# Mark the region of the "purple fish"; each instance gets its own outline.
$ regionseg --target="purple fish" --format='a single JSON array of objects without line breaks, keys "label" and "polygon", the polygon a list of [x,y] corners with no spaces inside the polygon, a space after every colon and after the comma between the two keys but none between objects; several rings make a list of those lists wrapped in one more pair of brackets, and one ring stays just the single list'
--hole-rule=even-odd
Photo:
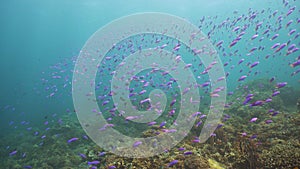
[{"label": "purple fish", "polygon": [[241,28],[238,26],[236,27],[231,31],[235,32],[239,30]]},{"label": "purple fish", "polygon": [[268,124],[272,123],[273,121],[269,119],[270,120],[265,120],[265,123]]},{"label": "purple fish", "polygon": [[175,160],[171,161],[168,165],[168,167],[172,167],[174,165],[178,163],[178,160]]},{"label": "purple fish", "polygon": [[206,82],[202,84],[201,83],[201,87],[206,87],[210,85],[210,82]]},{"label": "purple fish", "polygon": [[268,29],[264,31],[263,34],[263,35],[267,34],[270,30]]},{"label": "purple fish", "polygon": [[242,81],[248,76],[242,75],[244,76],[241,76],[238,80],[238,81]]},{"label": "purple fish", "polygon": [[166,122],[165,120],[164,123],[163,121],[160,125],[160,128],[164,126],[165,126]]},{"label": "purple fish", "polygon": [[103,156],[107,153],[105,152],[100,152],[99,151],[98,156]]},{"label": "purple fish", "polygon": [[196,127],[199,127],[202,123],[202,121],[199,121],[196,125]]},{"label": "purple fish", "polygon": [[11,152],[10,151],[9,156],[12,156],[16,155],[18,151],[16,150],[15,150]]},{"label": "purple fish", "polygon": [[81,154],[77,154],[83,159],[86,159],[87,158],[85,154],[79,153]]},{"label": "purple fish", "polygon": [[269,98],[265,100],[265,103],[271,102],[272,100],[273,99]]},{"label": "purple fish", "polygon": [[79,140],[79,138],[72,138],[67,141],[69,143]]},{"label": "purple fish", "polygon": [[254,48],[250,49],[249,53],[250,51],[250,53],[258,49],[257,47],[252,47]]},{"label": "purple fish", "polygon": [[284,43],[282,44],[276,49],[275,53],[279,52],[281,50],[288,45],[286,44],[288,43]]},{"label": "purple fish", "polygon": [[263,105],[264,101],[259,100],[257,101],[256,101],[249,106],[255,107],[253,106],[259,106]]},{"label": "purple fish", "polygon": [[176,103],[176,99],[173,99],[171,103],[170,102],[170,107],[171,107]]},{"label": "purple fish", "polygon": [[90,165],[96,165],[100,164],[100,161],[94,160],[96,161],[88,161],[87,164]]},{"label": "purple fish", "polygon": [[254,96],[254,94],[251,94],[251,93],[247,95],[246,98],[249,98]]},{"label": "purple fish", "polygon": [[290,36],[297,31],[295,30],[297,29],[292,29],[288,34]]},{"label": "purple fish", "polygon": [[287,82],[280,82],[282,83],[277,83],[276,88],[278,88],[278,89],[283,87],[287,85]]},{"label": "purple fish", "polygon": [[279,35],[280,34],[276,34],[269,40],[273,40],[276,39]]},{"label": "purple fish", "polygon": [[238,41],[239,40],[237,40],[235,40],[231,42],[229,46],[230,48],[234,46],[234,44],[235,46]]},{"label": "purple fish", "polygon": [[216,47],[218,47],[222,45],[224,41],[223,40],[219,41],[216,45]]},{"label": "purple fish", "polygon": [[297,45],[293,44],[288,47],[288,51],[289,51],[295,48],[296,46]]},{"label": "purple fish", "polygon": [[289,20],[287,24],[286,25],[286,29],[293,21],[294,20],[290,20],[290,22]]},{"label": "purple fish", "polygon": [[137,147],[143,143],[141,141],[137,141],[135,142],[134,142],[133,146],[134,148]]},{"label": "purple fish", "polygon": [[157,123],[154,121],[150,122],[148,122],[148,126],[151,126]]},{"label": "purple fish", "polygon": [[241,59],[238,63],[239,64],[241,64],[244,60],[245,59]]},{"label": "purple fish", "polygon": [[277,48],[280,44],[281,43],[276,43],[270,48],[273,49]]},{"label": "purple fish", "polygon": [[250,138],[250,139],[254,139],[257,138],[257,134],[253,134]]},{"label": "purple fish", "polygon": [[245,105],[253,98],[249,97],[245,99],[243,103],[243,105]]},{"label": "purple fish", "polygon": [[255,117],[253,118],[248,122],[254,122],[258,120],[258,119],[259,118]]},{"label": "purple fish", "polygon": [[190,151],[186,151],[185,153],[184,151],[184,155],[190,155],[194,153]]},{"label": "purple fish", "polygon": [[297,61],[291,64],[290,66],[293,68],[300,65],[300,60],[297,60]]},{"label": "purple fish", "polygon": [[259,61],[254,62],[251,66],[250,64],[250,68],[252,68],[258,65],[259,63]]},{"label": "purple fish", "polygon": [[178,148],[179,151],[184,151],[186,149],[183,147]]},{"label": "purple fish", "polygon": [[273,112],[272,116],[275,116],[280,113],[278,111],[274,111],[276,112]]},{"label": "purple fish", "polygon": [[280,91],[275,91],[272,95],[272,97],[274,97],[279,94],[280,94]]},{"label": "purple fish", "polygon": [[256,38],[260,35],[256,34],[252,36],[251,39],[252,40],[256,39]]}]

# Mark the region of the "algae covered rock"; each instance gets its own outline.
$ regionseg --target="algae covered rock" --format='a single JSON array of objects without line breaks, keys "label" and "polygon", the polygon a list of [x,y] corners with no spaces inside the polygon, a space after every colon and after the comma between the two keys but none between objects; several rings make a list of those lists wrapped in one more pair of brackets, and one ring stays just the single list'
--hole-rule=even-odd
[{"label": "algae covered rock", "polygon": [[204,158],[203,157],[194,155],[195,156],[190,156],[184,160],[184,168],[187,169],[204,169],[202,168],[209,169],[210,167],[208,161]]},{"label": "algae covered rock", "polygon": [[270,150],[263,150],[262,154],[260,157],[260,159],[263,165],[264,165],[263,168],[268,169],[272,169],[276,168],[281,169],[291,168],[298,167],[300,166],[300,145],[299,141],[292,141],[294,142],[289,142],[285,144],[277,144],[271,147]]}]

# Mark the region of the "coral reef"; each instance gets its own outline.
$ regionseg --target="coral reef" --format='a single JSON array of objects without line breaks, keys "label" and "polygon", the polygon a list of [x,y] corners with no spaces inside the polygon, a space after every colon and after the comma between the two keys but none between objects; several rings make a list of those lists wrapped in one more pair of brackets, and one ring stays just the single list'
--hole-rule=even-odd
[{"label": "coral reef", "polygon": [[261,155],[260,158],[261,163],[263,163],[265,169],[272,169],[276,168],[281,169],[291,168],[295,168],[300,166],[300,144],[299,140],[294,140],[296,141],[281,142],[277,144],[274,144],[271,148],[267,150],[263,150]]}]

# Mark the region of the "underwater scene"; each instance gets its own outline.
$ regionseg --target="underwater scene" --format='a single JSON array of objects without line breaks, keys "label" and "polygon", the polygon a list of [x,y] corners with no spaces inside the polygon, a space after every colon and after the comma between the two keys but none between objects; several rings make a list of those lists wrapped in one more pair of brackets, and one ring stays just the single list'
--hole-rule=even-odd
[{"label": "underwater scene", "polygon": [[42,1],[32,0],[0,1],[0,60],[1,84],[0,93],[0,169],[164,169],[168,168],[187,169],[300,169],[300,0],[253,0],[245,1],[223,0],[191,0],[187,1],[173,0],[130,0],[126,1],[118,0],[111,1],[81,0]]}]

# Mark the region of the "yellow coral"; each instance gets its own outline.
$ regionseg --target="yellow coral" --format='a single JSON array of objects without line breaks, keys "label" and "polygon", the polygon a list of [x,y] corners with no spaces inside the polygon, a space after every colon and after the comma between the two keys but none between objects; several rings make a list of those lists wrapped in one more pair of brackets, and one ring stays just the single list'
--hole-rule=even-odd
[{"label": "yellow coral", "polygon": [[211,169],[225,169],[221,164],[216,161],[212,159],[208,159],[209,165]]}]

